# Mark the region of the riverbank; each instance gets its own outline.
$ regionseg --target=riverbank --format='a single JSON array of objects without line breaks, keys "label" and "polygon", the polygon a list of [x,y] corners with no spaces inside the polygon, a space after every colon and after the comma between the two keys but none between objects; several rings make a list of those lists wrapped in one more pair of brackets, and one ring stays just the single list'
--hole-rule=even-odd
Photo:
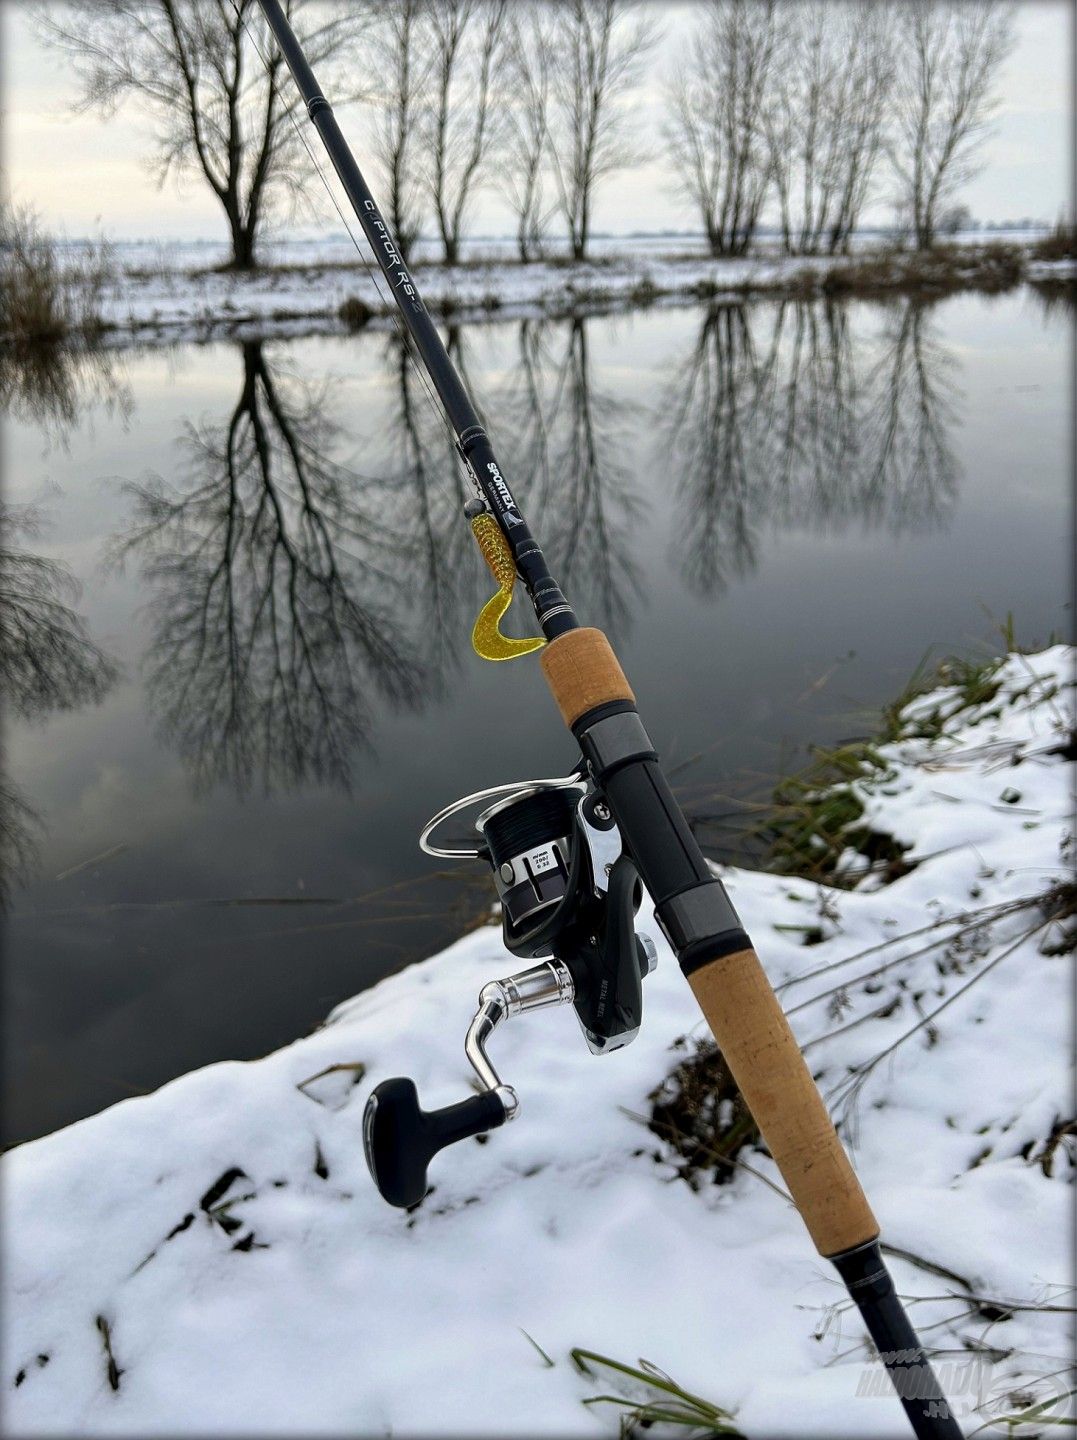
[{"label": "riverbank", "polygon": [[[516,263],[503,247],[477,245],[463,263],[450,267],[419,257],[412,271],[429,310],[444,321],[500,316],[566,315],[699,300],[831,296],[885,297],[916,294],[929,298],[966,289],[998,294],[1025,282],[1053,291],[1074,286],[1077,264],[1073,258],[1040,259],[1043,241],[996,240],[955,243],[925,254],[865,243],[845,257],[789,257],[766,249],[742,258],[713,259],[682,240],[606,243],[588,262],[573,262],[562,256],[527,264]],[[337,333],[372,323],[397,323],[388,287],[348,246],[312,243],[280,250],[264,268],[245,274],[215,268],[212,254],[128,246],[118,252],[114,272],[95,289],[102,338],[110,345],[196,340],[239,334]]]},{"label": "riverbank", "polygon": [[[469,1083],[460,1043],[479,985],[514,966],[489,927],[337,1008],[318,1031],[257,1062],[216,1064],[5,1155],[6,1264],[2,1375],[10,1433],[237,1433],[575,1434],[601,1420],[616,1434],[615,1406],[579,1408],[620,1383],[600,1366],[583,1375],[568,1357],[575,1344],[631,1364],[641,1355],[730,1413],[744,1435],[904,1435],[901,1409],[880,1387],[830,1269],[814,1255],[766,1154],[749,1148],[730,1165],[686,1166],[686,1145],[660,1128],[704,1039],[698,1013],[660,936],[658,971],[646,981],[644,1030],[635,1045],[602,1061],[589,1056],[567,1011],[533,1017],[496,1039],[497,1062],[523,1099],[519,1121],[484,1144],[460,1146],[435,1162],[433,1193],[408,1217],[383,1207],[363,1170],[359,1123],[369,1086],[394,1073],[412,1074],[428,1107],[461,1098]],[[729,868],[723,873],[856,1160],[919,1327],[935,1348],[966,1429],[1062,1394],[1072,1315],[1065,1251],[1073,1161],[1067,1068],[1073,841],[1067,780],[1073,755],[1073,649],[1058,647],[980,667],[976,688],[951,674],[903,705],[870,764],[836,784],[855,799],[855,825],[901,846],[901,874],[879,872],[852,843],[839,886]]]}]

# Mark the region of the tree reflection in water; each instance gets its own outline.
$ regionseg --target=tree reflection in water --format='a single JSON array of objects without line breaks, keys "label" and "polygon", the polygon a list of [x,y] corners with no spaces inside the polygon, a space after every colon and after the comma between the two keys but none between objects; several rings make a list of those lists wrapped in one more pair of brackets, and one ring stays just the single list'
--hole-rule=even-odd
[{"label": "tree reflection in water", "polygon": [[532,515],[553,573],[576,609],[616,637],[625,628],[640,590],[636,527],[643,510],[642,494],[626,459],[624,421],[628,405],[595,383],[586,317],[575,317],[568,320],[521,320],[518,329],[518,362],[498,403],[503,417],[498,433],[526,514]]},{"label": "tree reflection in water", "polygon": [[[393,386],[384,425],[388,454],[385,500],[401,545],[400,564],[410,577],[410,607],[420,633],[425,637],[425,653],[429,667],[442,667],[459,654],[468,604],[477,605],[480,571],[484,587],[490,578],[476,552],[468,526],[462,521],[463,506],[473,493],[456,451],[454,438],[430,386],[411,359],[400,332],[391,332],[386,339],[386,369],[393,375]],[[456,326],[448,332],[447,347],[463,377],[468,364],[462,331]]]},{"label": "tree reflection in water", "polygon": [[[585,318],[566,320],[523,319],[518,323],[516,364],[491,376],[472,376],[471,339],[484,332],[452,325],[446,331],[446,346],[482,418],[488,411],[497,449],[526,515],[531,516],[554,575],[578,608],[613,632],[624,625],[639,587],[633,528],[642,510],[642,498],[624,458],[623,402],[595,385]],[[387,340],[396,386],[388,423],[395,483],[386,489],[402,534],[410,535],[409,555],[425,586],[424,626],[455,650],[489,591],[491,581],[460,514],[473,489],[457,459],[454,442],[439,411],[430,402],[398,334]],[[531,609],[520,596],[520,610]]]},{"label": "tree reflection in water", "polygon": [[148,659],[148,690],[164,729],[202,787],[225,781],[242,792],[256,783],[265,788],[311,780],[348,785],[353,752],[366,744],[374,695],[404,706],[415,705],[427,683],[419,647],[406,627],[407,546],[385,504],[385,482],[364,478],[332,457],[338,429],[329,417],[326,395],[272,369],[261,340],[241,344],[243,375],[239,397],[226,424],[190,425],[184,440],[188,474],[180,489],[160,481],[129,487],[135,498],[135,522],[116,546],[117,557],[138,556],[155,591],[152,607],[154,632]]},{"label": "tree reflection in water", "polygon": [[[465,649],[469,624],[490,583],[460,512],[472,492],[447,427],[396,333],[383,341],[392,382],[388,406],[375,414],[380,476],[361,475],[343,463],[344,434],[331,418],[328,397],[271,363],[260,340],[242,344],[242,390],[227,423],[188,427],[186,478],[177,489],[159,481],[135,487],[135,524],[117,547],[121,555],[138,555],[156,591],[148,686],[163,726],[201,784],[350,783],[352,753],[365,746],[376,699],[412,707],[437,689]],[[953,502],[959,472],[949,436],[955,417],[954,360],[936,336],[929,305],[906,299],[885,308],[878,333],[854,331],[848,305],[816,302],[713,306],[703,315],[695,342],[661,397],[662,463],[656,470],[679,500],[675,562],[695,592],[711,596],[756,565],[763,526],[839,527],[856,521],[897,531],[942,523]],[[627,403],[596,384],[586,319],[518,321],[516,364],[471,379],[470,337],[484,332],[449,327],[447,347],[480,408],[488,403],[508,474],[536,523],[553,570],[580,611],[615,633],[625,628],[639,590],[643,496],[631,465]]]},{"label": "tree reflection in water", "polygon": [[[37,533],[41,521],[33,510],[0,505],[0,681],[5,717],[39,721],[54,713],[100,702],[115,682],[117,666],[90,638],[83,617],[72,607],[79,594],[78,584],[62,564],[25,549],[21,540]],[[0,908],[6,907],[13,887],[26,881],[33,868],[37,855],[36,835],[41,829],[38,816],[7,776],[6,769],[0,780]]]},{"label": "tree reflection in water", "polygon": [[117,414],[126,422],[133,410],[133,399],[121,360],[112,351],[81,342],[0,342],[0,412],[19,423],[36,425],[48,444],[65,445],[72,429],[89,409],[99,404],[108,415]]},{"label": "tree reflection in water", "polygon": [[788,301],[773,305],[715,305],[706,312],[691,352],[670,378],[664,397],[663,452],[671,458],[681,517],[674,557],[691,589],[704,596],[720,594],[731,580],[754,569],[763,527],[834,529],[855,522],[896,533],[942,525],[953,507],[960,473],[950,435],[956,416],[955,355],[940,342],[928,302],[906,298],[886,307],[878,335],[855,335],[845,303]]}]

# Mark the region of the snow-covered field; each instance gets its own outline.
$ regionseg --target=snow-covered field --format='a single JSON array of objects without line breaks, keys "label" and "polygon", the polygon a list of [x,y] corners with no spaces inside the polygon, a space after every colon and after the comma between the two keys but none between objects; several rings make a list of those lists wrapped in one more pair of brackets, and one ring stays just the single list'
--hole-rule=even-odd
[{"label": "snow-covered field", "polygon": [[[653,1092],[703,1033],[697,1008],[666,947],[646,984],[644,1031],[635,1045],[601,1060],[590,1056],[567,1009],[513,1021],[494,1039],[495,1062],[523,1098],[519,1119],[481,1144],[467,1141],[434,1160],[432,1194],[407,1216],[383,1206],[365,1173],[359,1132],[369,1087],[392,1074],[412,1074],[428,1108],[464,1097],[470,1080],[460,1042],[480,984],[515,967],[490,927],[337,1008],[320,1030],[257,1062],[215,1064],[4,1156],[3,1398],[7,1435],[616,1435],[616,1408],[581,1403],[617,1386],[616,1376],[581,1376],[568,1357],[578,1344],[631,1364],[641,1355],[730,1412],[746,1436],[898,1436],[907,1433],[898,1403],[879,1385],[832,1269],[815,1255],[769,1158],[757,1151],[729,1184],[692,1187],[676,1177],[667,1148],[640,1123]],[[853,891],[731,869],[724,876],[836,1114],[889,1243],[907,1254],[891,1262],[966,1429],[1067,1391],[1073,1299],[1068,1244],[1074,1168],[1059,1127],[1071,1117],[1069,921],[1048,917],[1030,898],[1072,879],[1073,650],[1061,646],[1003,663],[997,693],[968,709],[952,689],[919,698],[906,713],[910,738],[941,714],[942,734],[885,746],[888,769],[856,784],[872,825],[911,846],[912,871],[885,887],[867,875]]]},{"label": "snow-covered field", "polygon": [[[170,241],[146,239],[117,241],[115,247],[117,260],[124,269],[204,269],[226,263],[229,251],[223,240]],[[265,265],[347,264],[355,259],[353,243],[339,227],[333,232],[326,227],[312,227],[268,236],[259,251]],[[595,234],[588,247],[596,259],[680,255],[704,258],[708,253],[704,235],[692,233],[671,232],[659,234]],[[516,263],[518,246],[512,237],[487,235],[463,238],[460,251],[465,262]],[[995,243],[1026,245],[1046,235],[1047,227],[962,231],[952,237],[953,242],[965,246]],[[893,232],[866,229],[851,236],[852,251],[866,251],[893,244]],[[416,266],[438,263],[442,252],[441,240],[426,235],[415,242],[412,258]],[[779,255],[779,236],[761,231],[754,248],[763,254]],[[568,239],[549,236],[544,246],[551,255],[564,259],[568,254]],[[75,250],[86,244],[84,240],[73,239],[67,242]]]},{"label": "snow-covered field", "polygon": [[[394,313],[394,303],[364,244],[365,266],[347,237],[283,241],[264,246],[264,269],[245,276],[215,270],[227,257],[223,247],[212,244],[126,243],[115,248],[115,272],[101,292],[99,309],[114,342],[192,339],[209,334],[271,328],[282,336],[299,330],[344,328],[337,314],[345,301],[357,301],[376,319]],[[712,260],[696,236],[626,237],[595,240],[592,260],[573,264],[555,260],[519,265],[511,241],[477,240],[464,248],[464,264],[448,267],[437,263],[437,247],[430,241],[417,243],[412,272],[430,310],[470,316],[569,313],[581,308],[668,301],[697,295],[733,297],[803,286],[811,275],[820,279],[836,265],[854,264],[880,237],[861,236],[851,259],[783,256],[773,243],[761,242],[754,254],[741,258]],[[1072,262],[1027,261],[1026,275],[1039,281],[1071,277],[1077,270]],[[1008,237],[977,235],[957,238],[973,245]],[[78,241],[66,247],[73,258],[81,252]]]}]

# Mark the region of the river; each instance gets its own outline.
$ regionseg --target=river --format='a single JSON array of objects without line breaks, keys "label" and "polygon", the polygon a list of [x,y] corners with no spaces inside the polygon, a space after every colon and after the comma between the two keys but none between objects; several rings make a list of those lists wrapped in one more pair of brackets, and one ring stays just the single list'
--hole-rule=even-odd
[{"label": "river", "polygon": [[[258,1056],[315,1026],[333,1004],[447,944],[481,913],[488,893],[467,871],[441,876],[415,843],[422,821],[458,794],[518,777],[564,773],[575,759],[534,660],[488,666],[470,652],[470,626],[491,585],[460,514],[467,493],[443,425],[394,333],[370,330],[351,336],[226,340],[41,363],[6,379],[5,502],[9,574],[24,588],[25,632],[6,695],[9,899],[3,977],[8,1144],[46,1132],[209,1061]],[[730,853],[729,812],[804,758],[806,747],[863,732],[930,649],[994,652],[1008,611],[1024,644],[1070,633],[1072,311],[1023,288],[1001,297],[658,306],[625,314],[461,325],[447,334],[520,500],[580,618],[611,633],[653,736],[714,855]],[[450,1023],[463,1033],[474,996],[464,994]],[[507,628],[527,628],[519,603]]]}]

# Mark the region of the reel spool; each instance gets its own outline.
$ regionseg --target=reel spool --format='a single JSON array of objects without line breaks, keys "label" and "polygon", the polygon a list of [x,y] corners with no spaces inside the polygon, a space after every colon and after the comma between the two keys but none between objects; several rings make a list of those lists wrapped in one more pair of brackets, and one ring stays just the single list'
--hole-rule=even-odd
[{"label": "reel spool", "polygon": [[568,891],[571,867],[575,787],[518,792],[484,810],[475,824],[484,837],[501,906],[507,947],[515,953],[541,954],[546,930],[543,920],[551,918]]},{"label": "reel spool", "polygon": [[[590,787],[578,772],[570,776],[501,785],[467,795],[435,815],[421,832],[419,845],[428,854],[442,858],[479,858],[489,863],[502,909],[502,927],[506,948],[523,959],[553,953],[553,940],[562,926],[564,910],[574,884],[573,865],[576,849],[576,809]],[[434,835],[453,818],[490,800],[473,825],[480,838],[479,843],[453,842],[434,843]]]},{"label": "reel spool", "polygon": [[[428,1162],[444,1146],[497,1127],[516,1116],[519,1104],[515,1091],[503,1082],[486,1054],[486,1042],[502,1020],[533,1010],[571,1002],[591,1053],[604,1054],[632,1042],[642,1021],[642,979],[654,969],[657,951],[651,938],[634,930],[643,891],[634,864],[623,851],[620,834],[605,801],[579,771],[567,777],[501,785],[462,798],[433,817],[419,837],[422,850],[440,858],[482,858],[489,864],[501,904],[503,941],[512,954],[542,963],[484,986],[465,1040],[465,1052],[483,1088],[480,1094],[436,1112],[422,1111],[413,1081],[399,1077],[379,1084],[368,1099],[363,1128],[366,1161],[379,1191],[389,1203],[408,1209],[426,1194]],[[474,825],[480,842],[434,843],[433,836],[449,820],[486,802]]]}]

